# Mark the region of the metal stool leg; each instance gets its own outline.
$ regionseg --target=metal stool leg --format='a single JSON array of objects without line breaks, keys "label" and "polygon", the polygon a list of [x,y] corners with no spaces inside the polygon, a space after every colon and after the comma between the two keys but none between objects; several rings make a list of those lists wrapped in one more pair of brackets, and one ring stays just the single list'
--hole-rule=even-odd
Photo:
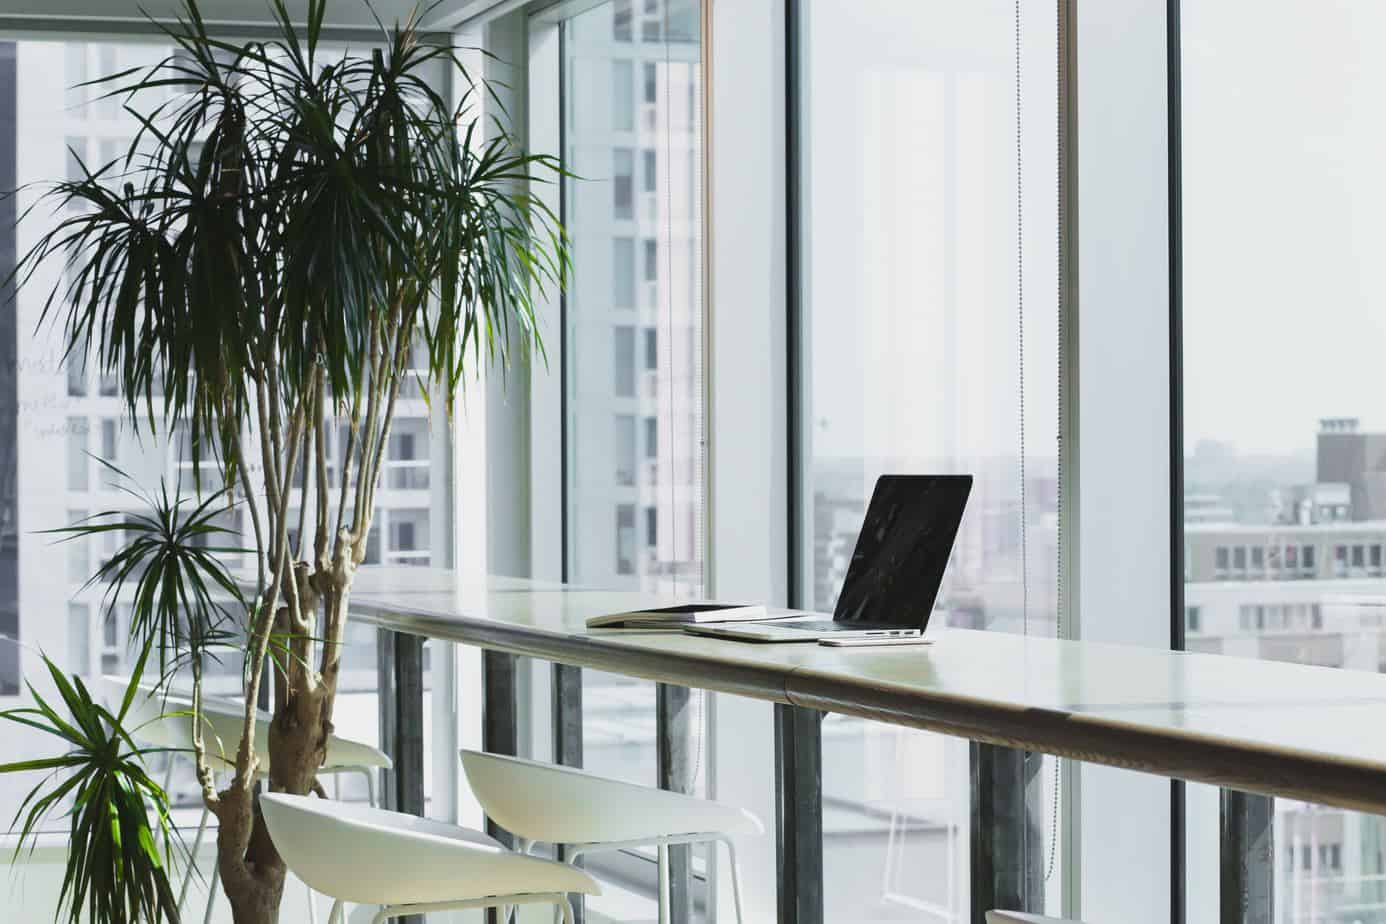
[{"label": "metal stool leg", "polygon": [[736,919],[739,924],[744,924],[740,878],[740,870],[734,843],[729,837],[721,840],[728,851],[732,882]]},{"label": "metal stool leg", "polygon": [[197,856],[203,841],[210,815],[210,810],[204,805],[202,813],[191,851],[188,858],[188,867],[178,896],[177,907],[180,914],[184,905],[191,881],[196,871]]},{"label": "metal stool leg", "polygon": [[670,924],[671,913],[670,876],[668,846],[661,844],[658,848],[658,919],[661,924]]},{"label": "metal stool leg", "polygon": [[328,924],[344,924],[345,915],[344,908],[344,902],[340,899],[336,899],[333,904],[329,915]]},{"label": "metal stool leg", "polygon": [[220,877],[219,864],[214,861],[213,870],[213,875],[210,881],[207,901],[204,919],[204,924],[211,924],[216,896],[219,885]]}]

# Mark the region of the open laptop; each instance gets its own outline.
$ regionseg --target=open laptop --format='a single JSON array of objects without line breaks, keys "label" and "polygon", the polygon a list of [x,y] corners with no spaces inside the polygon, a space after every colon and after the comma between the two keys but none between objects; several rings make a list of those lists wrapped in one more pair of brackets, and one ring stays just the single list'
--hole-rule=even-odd
[{"label": "open laptop", "polygon": [[757,642],[815,641],[826,638],[882,638],[922,636],[939,590],[972,485],[971,475],[883,475],[877,480],[831,621],[811,614],[767,623],[710,623],[684,626],[690,634]]}]

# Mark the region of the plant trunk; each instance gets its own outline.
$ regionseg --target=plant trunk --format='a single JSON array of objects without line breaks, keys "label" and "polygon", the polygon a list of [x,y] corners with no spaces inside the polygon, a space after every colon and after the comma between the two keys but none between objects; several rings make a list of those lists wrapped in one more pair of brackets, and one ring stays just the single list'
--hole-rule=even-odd
[{"label": "plant trunk", "polygon": [[[234,924],[278,924],[287,868],[269,836],[252,789],[243,793],[229,789],[222,793],[223,813],[218,840],[218,859],[224,891],[231,905]],[[269,765],[268,791],[304,795],[311,793],[326,755],[326,745],[334,727],[331,718],[339,661],[331,658],[328,669],[311,687],[290,690],[277,704],[268,729],[268,753],[260,756],[261,766]],[[251,831],[243,857],[235,857],[236,845],[247,842],[244,831]],[[338,589],[336,596],[345,605],[346,592]]]}]

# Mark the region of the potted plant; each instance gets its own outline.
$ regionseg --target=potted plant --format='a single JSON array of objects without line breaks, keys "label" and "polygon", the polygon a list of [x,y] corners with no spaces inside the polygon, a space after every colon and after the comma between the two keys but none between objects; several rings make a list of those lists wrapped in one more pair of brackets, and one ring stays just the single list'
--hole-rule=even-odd
[{"label": "potted plant", "polygon": [[[418,17],[381,31],[380,46],[357,55],[327,54],[322,42],[327,0],[308,0],[305,25],[295,25],[283,0],[271,0],[277,34],[272,40],[235,43],[211,36],[194,0],[184,0],[183,17],[166,31],[176,51],[154,68],[107,76],[96,83],[137,118],[142,128],[125,156],[45,191],[64,217],[21,261],[15,277],[22,286],[42,262],[63,260],[68,271],[47,295],[44,317],[63,326],[69,355],[92,354],[103,372],[118,378],[132,424],[153,431],[187,430],[201,479],[245,512],[256,566],[252,590],[229,630],[244,645],[244,724],[230,783],[216,787],[200,739],[194,747],[202,799],[218,821],[218,869],[237,924],[275,922],[287,872],[256,811],[256,772],[267,763],[270,790],[310,793],[331,732],[353,576],[365,557],[377,487],[400,389],[430,388],[449,403],[479,365],[542,349],[534,320],[535,297],[567,271],[566,243],[559,223],[527,187],[558,172],[555,159],[526,153],[499,126],[480,122],[486,86],[467,77],[454,47],[417,29]],[[167,537],[125,548],[115,579],[149,588],[136,596],[135,643],[159,649],[161,663],[190,663],[196,711],[209,640],[227,634],[213,599],[219,565],[179,557],[198,543],[170,538],[182,525],[166,496]],[[256,693],[267,675],[274,689],[267,755],[253,748]],[[446,68],[464,90],[456,103],[445,100],[429,77]],[[328,432],[338,426],[346,433],[340,457],[329,466]],[[77,534],[129,525],[120,515],[74,528]],[[163,576],[181,567],[183,596]]]}]

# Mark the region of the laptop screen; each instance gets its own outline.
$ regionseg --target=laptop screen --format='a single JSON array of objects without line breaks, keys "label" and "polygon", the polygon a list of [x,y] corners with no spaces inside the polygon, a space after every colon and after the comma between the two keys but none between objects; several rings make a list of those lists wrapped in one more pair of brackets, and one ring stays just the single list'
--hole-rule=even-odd
[{"label": "laptop screen", "polygon": [[876,483],[834,612],[834,621],[851,623],[866,622],[923,629],[927,623],[945,571],[972,484],[971,475],[883,475]]}]

